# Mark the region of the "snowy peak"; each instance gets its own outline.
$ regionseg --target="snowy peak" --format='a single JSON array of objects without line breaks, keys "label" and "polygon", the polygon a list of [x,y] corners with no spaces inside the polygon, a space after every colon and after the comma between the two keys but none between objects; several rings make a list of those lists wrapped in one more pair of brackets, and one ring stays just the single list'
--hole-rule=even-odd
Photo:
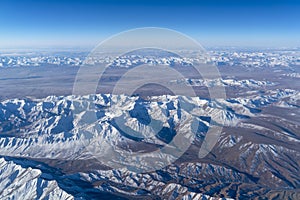
[{"label": "snowy peak", "polygon": [[182,80],[175,80],[171,81],[171,82],[179,84],[185,84],[191,86],[197,86],[214,87],[218,86],[225,87],[231,87],[250,88],[260,88],[268,86],[273,86],[277,84],[269,81],[259,81],[251,79],[240,80],[232,79],[184,79]]},{"label": "snowy peak", "polygon": [[25,168],[11,161],[7,161],[3,158],[0,158],[0,199],[47,199],[52,200],[61,199],[68,200],[75,199],[71,195],[62,190],[58,185],[56,181],[52,180],[47,180],[40,177],[42,173],[39,169]]}]

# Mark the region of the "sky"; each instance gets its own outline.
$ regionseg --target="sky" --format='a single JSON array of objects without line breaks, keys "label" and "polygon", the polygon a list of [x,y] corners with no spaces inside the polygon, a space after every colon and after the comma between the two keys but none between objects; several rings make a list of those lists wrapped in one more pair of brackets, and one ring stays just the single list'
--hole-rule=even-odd
[{"label": "sky", "polygon": [[135,28],[148,27],[160,27],[172,29],[183,33],[197,40],[204,46],[242,46],[285,47],[300,47],[300,1],[296,0],[174,0],[47,0],[0,0],[0,48],[21,47],[66,46],[95,46],[104,39],[120,32]]}]

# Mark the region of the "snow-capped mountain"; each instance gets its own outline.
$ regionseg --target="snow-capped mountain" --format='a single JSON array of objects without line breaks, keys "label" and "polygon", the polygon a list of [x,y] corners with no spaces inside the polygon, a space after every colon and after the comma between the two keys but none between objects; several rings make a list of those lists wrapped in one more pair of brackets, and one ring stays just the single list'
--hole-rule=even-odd
[{"label": "snow-capped mountain", "polygon": [[[51,96],[44,99],[34,100],[27,99],[23,100],[16,99],[10,100],[6,100],[0,103],[0,127],[1,135],[5,136],[0,138],[1,154],[7,155],[48,158],[75,158],[80,155],[80,151],[85,145],[84,141],[94,137],[99,137],[108,143],[112,146],[120,145],[132,141],[141,141],[153,144],[161,145],[167,140],[171,140],[174,136],[171,130],[174,129],[183,117],[192,117],[192,123],[200,124],[198,130],[208,130],[209,126],[208,122],[201,116],[211,118],[211,113],[217,113],[217,117],[214,117],[215,122],[227,126],[235,126],[243,119],[253,116],[258,112],[260,107],[279,102],[281,99],[299,95],[296,91],[290,90],[279,90],[267,95],[263,95],[258,97],[230,99],[226,101],[222,100],[212,100],[201,99],[198,97],[167,96],[152,97],[151,101],[142,99],[139,97],[130,97],[123,95],[98,95],[76,96],[61,97]],[[169,136],[156,135],[155,130],[146,126],[152,121],[156,121],[163,128],[170,130]],[[133,135],[126,135],[116,123],[119,119],[125,125],[125,129],[130,131]],[[194,134],[200,134],[197,130],[194,130]],[[88,120],[89,127],[84,127],[87,123]],[[92,130],[85,132],[84,128]],[[136,133],[144,133],[140,136]]]},{"label": "snow-capped mountain", "polygon": [[287,74],[283,74],[282,76],[290,77],[295,78],[300,78],[300,73],[289,73]]},{"label": "snow-capped mountain", "polygon": [[[91,199],[97,196],[107,200],[116,194],[119,198],[139,197],[143,198],[198,199],[212,199],[216,194],[234,198],[238,196],[242,198],[250,198],[260,196],[269,198],[275,195],[285,198],[297,195],[292,189],[299,187],[299,177],[289,174],[297,174],[299,153],[298,149],[300,138],[297,132],[299,125],[295,119],[291,118],[289,122],[278,119],[268,108],[281,109],[284,102],[293,108],[299,106],[299,92],[292,90],[269,90],[260,95],[255,94],[240,98],[208,100],[197,97],[173,96],[169,95],[159,96],[154,96],[148,99],[135,96],[131,97],[123,95],[103,95],[69,96],[63,97],[51,96],[41,99],[14,99],[2,101],[0,105],[0,147],[0,155],[9,158],[13,157],[16,161],[1,159],[1,167],[6,170],[0,173],[0,179],[4,183],[2,195],[20,195],[27,192],[31,199],[43,195],[65,199],[72,198]],[[135,146],[134,151],[139,151],[143,149],[152,150],[160,148],[171,141],[177,133],[177,128],[183,119],[191,119],[192,124],[198,124],[197,128],[192,130],[194,138],[189,149],[179,160],[161,169],[140,174],[123,168],[119,169],[112,169],[102,160],[95,160],[92,152],[86,146],[95,137],[99,146],[108,145],[118,152],[126,151]],[[208,157],[201,160],[195,155],[207,131],[213,124],[223,124],[224,128],[216,146]],[[37,161],[46,163],[65,172],[52,177],[47,173],[29,167],[39,168]],[[22,187],[13,194],[9,193],[9,188],[18,188],[18,182],[26,181],[29,185]],[[148,126],[153,121],[162,127],[163,132],[156,132]],[[108,159],[117,162],[119,158],[112,157]],[[277,160],[282,160],[286,163],[283,167]],[[41,170],[46,170],[48,166],[42,165]],[[277,125],[273,125],[269,120],[276,121]],[[29,175],[24,176],[23,170]],[[280,187],[282,192],[277,192]]]},{"label": "snow-capped mountain", "polygon": [[217,66],[236,66],[255,67],[259,68],[266,67],[270,67],[283,66],[281,67],[300,66],[300,59],[299,50],[295,49],[289,50],[264,50],[266,51],[258,50],[234,50],[230,51],[214,50],[210,51],[211,57],[210,61],[214,62]]},{"label": "snow-capped mountain", "polygon": [[[100,137],[101,141],[105,141],[113,147],[132,141],[141,141],[153,144],[161,145],[174,137],[173,129],[181,122],[181,118],[188,117],[192,119],[192,123],[199,124],[199,130],[204,130],[208,129],[208,122],[202,119],[201,114],[210,118],[209,113],[213,113],[218,116],[215,117],[216,123],[232,126],[236,125],[239,121],[245,117],[242,113],[251,113],[250,108],[241,106],[241,110],[235,111],[222,109],[222,103],[215,101],[200,99],[197,97],[167,96],[152,97],[151,101],[142,99],[139,97],[130,97],[123,95],[89,95],[85,96],[77,96],[59,97],[51,96],[44,99],[36,100],[20,100],[16,99],[3,101],[0,105],[1,122],[0,131],[5,137],[0,138],[1,154],[47,158],[75,158],[80,155],[80,151],[85,145],[84,141],[96,137]],[[156,122],[159,127],[166,131],[156,134],[155,127],[150,127],[146,126],[152,121]],[[119,126],[124,123],[126,130],[132,131],[132,135],[126,135]],[[197,130],[193,130],[195,134],[199,134]],[[135,132],[144,134],[143,135],[135,134]],[[83,127],[88,123],[89,127]],[[120,120],[119,124],[115,124]]]},{"label": "snow-capped mountain", "polygon": [[21,199],[47,199],[51,200],[62,199],[70,200],[75,198],[63,190],[59,186],[56,181],[52,180],[48,180],[52,177],[43,177],[42,172],[37,169],[33,169],[29,167],[25,168],[17,164],[12,161],[7,161],[3,158],[0,158],[0,199],[9,199],[14,200]]},{"label": "snow-capped mountain", "polygon": [[[182,58],[177,55],[171,54],[158,55],[158,54],[149,56],[149,54],[133,54],[131,53],[127,55],[119,56],[117,58],[109,56],[104,56],[100,58],[95,58],[87,56],[88,52],[71,52],[70,53],[60,52],[50,54],[43,54],[35,52],[19,53],[0,53],[0,67],[29,66],[45,66],[49,65],[64,66],[79,66],[87,64],[105,63],[118,68],[130,68],[142,64],[159,65],[167,65],[172,66],[176,65],[185,66],[189,66],[197,60],[189,58]],[[213,63],[218,66],[239,66],[259,68],[266,67],[283,67],[288,68],[291,66],[300,66],[300,57],[299,50],[290,50],[267,50],[262,52],[261,50],[235,50],[231,51],[213,50],[209,51],[210,57],[205,60],[206,63]]]},{"label": "snow-capped mountain", "polygon": [[249,80],[226,79],[185,79],[181,80],[175,80],[171,82],[175,82],[177,84],[181,84],[183,83],[190,86],[198,86],[213,87],[217,86],[228,87],[232,87],[251,88],[257,88],[276,85],[277,84],[269,81],[259,81],[251,79]]}]

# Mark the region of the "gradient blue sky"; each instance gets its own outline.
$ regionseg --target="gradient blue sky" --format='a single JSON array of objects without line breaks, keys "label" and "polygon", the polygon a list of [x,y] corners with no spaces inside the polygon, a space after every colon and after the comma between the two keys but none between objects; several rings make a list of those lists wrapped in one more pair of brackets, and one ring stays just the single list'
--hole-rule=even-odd
[{"label": "gradient blue sky", "polygon": [[10,47],[33,46],[94,46],[102,40],[121,31],[141,27],[162,27],[174,29],[184,33],[196,39],[205,46],[242,46],[287,47],[300,46],[300,1],[296,0],[186,0],[179,1],[173,0],[78,0],[0,0],[0,48]]}]

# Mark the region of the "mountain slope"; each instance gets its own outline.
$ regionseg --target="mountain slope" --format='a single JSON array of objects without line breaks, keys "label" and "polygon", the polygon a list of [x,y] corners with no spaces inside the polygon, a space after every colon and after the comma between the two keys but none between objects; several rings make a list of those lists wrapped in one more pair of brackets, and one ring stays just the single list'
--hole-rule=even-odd
[{"label": "mountain slope", "polygon": [[21,167],[23,166],[18,165],[11,161],[7,161],[3,158],[0,158],[0,199],[50,199],[63,199],[68,200],[75,199],[71,195],[62,190],[58,185],[56,181],[51,180],[47,180],[41,177],[42,172],[38,169],[26,168]]}]

